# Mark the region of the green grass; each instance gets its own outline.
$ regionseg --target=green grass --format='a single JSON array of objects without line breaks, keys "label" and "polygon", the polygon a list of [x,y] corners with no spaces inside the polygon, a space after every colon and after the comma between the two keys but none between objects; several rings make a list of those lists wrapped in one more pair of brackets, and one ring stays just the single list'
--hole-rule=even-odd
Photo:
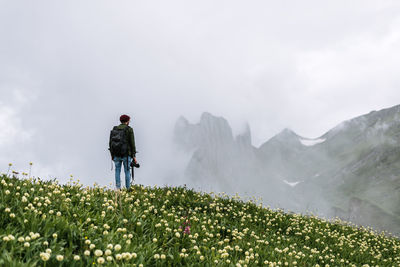
[{"label": "green grass", "polygon": [[371,266],[400,266],[400,240],[363,228],[352,226],[338,220],[331,222],[314,217],[288,214],[281,210],[271,210],[251,201],[246,202],[238,198],[198,192],[182,187],[146,187],[136,184],[131,192],[123,191],[119,192],[103,187],[84,187],[75,181],[62,186],[55,181],[11,178],[4,175],[0,177],[0,266],[87,266],[91,265],[128,266],[284,266],[362,266],[367,263]]}]

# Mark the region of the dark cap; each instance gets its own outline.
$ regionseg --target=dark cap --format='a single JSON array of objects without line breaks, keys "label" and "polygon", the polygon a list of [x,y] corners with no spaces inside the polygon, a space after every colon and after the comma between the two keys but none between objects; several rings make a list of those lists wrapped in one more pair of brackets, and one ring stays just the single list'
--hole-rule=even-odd
[{"label": "dark cap", "polygon": [[120,118],[120,122],[123,123],[128,122],[130,119],[131,118],[127,115],[121,115]]}]

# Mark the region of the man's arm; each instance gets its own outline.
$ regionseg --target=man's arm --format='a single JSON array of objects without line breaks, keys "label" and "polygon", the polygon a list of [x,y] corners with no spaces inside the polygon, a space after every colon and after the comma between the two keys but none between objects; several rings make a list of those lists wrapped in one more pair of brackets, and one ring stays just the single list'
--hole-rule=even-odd
[{"label": "man's arm", "polygon": [[132,153],[132,157],[135,158],[136,156],[136,150],[135,141],[134,132],[132,128],[130,128],[130,136],[129,140],[131,152]]},{"label": "man's arm", "polygon": [[109,145],[108,151],[109,149],[111,157],[113,160],[113,157],[111,149],[111,130],[110,132]]}]

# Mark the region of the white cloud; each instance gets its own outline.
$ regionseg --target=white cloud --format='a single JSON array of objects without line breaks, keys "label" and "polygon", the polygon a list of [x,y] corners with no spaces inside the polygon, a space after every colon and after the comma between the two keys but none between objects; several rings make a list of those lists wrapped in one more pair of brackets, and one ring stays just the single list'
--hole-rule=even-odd
[{"label": "white cloud", "polygon": [[24,129],[22,125],[22,119],[20,116],[20,111],[24,105],[29,104],[27,99],[20,90],[14,88],[11,92],[10,98],[0,101],[0,148],[2,148],[15,145],[15,144],[20,143],[28,142],[31,138],[33,133],[28,129]]},{"label": "white cloud", "polygon": [[372,110],[377,110],[399,104],[400,100],[399,88],[400,84],[400,79],[397,72],[400,60],[400,35],[398,29],[400,25],[400,16],[388,22],[386,29],[378,35],[371,31],[364,32],[356,36],[347,38],[321,50],[311,51],[299,54],[298,59],[299,70],[306,81],[305,88],[303,95],[309,98],[309,102],[303,101],[312,105],[322,119],[315,118],[316,123],[321,126],[325,124],[321,119],[327,121],[326,128],[334,126],[332,124],[366,113]]}]

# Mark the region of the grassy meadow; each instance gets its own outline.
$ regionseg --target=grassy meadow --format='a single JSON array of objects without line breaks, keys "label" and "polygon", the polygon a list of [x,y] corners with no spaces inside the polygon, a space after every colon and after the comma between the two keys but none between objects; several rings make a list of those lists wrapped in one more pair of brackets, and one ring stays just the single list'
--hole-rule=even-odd
[{"label": "grassy meadow", "polygon": [[237,197],[229,197],[223,194],[208,194],[191,190],[184,187],[146,187],[136,184],[131,191],[117,191],[98,186],[84,187],[76,180],[63,185],[55,181],[45,181],[38,179],[17,178],[13,176],[0,175],[0,266],[169,266],[400,266],[400,243],[399,239],[361,227],[350,225],[339,220],[331,222],[312,216],[304,216],[267,208],[253,201],[245,201]]}]

